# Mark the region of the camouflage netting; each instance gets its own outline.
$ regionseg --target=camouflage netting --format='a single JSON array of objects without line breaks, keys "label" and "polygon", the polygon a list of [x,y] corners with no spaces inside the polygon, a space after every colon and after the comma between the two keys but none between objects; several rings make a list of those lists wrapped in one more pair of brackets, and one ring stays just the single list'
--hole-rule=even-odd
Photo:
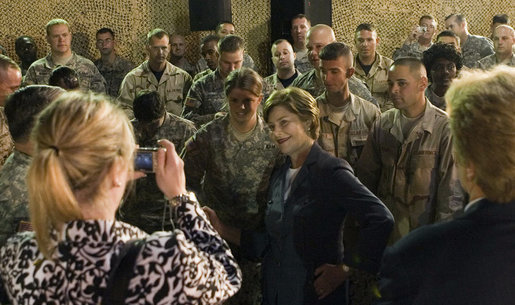
[{"label": "camouflage netting", "polygon": [[[189,32],[189,15],[188,0],[93,0],[83,1],[73,0],[65,1],[49,0],[35,5],[33,1],[25,0],[1,1],[0,10],[4,13],[0,21],[0,27],[3,33],[0,42],[7,50],[9,56],[17,60],[14,50],[14,40],[21,35],[28,35],[34,37],[38,45],[38,57],[44,57],[49,50],[45,40],[45,25],[51,18],[63,18],[69,22],[74,33],[73,48],[77,53],[92,59],[99,56],[95,46],[95,31],[101,27],[110,27],[117,33],[118,53],[138,63],[145,59],[144,38],[147,32],[153,28],[160,27],[171,32],[178,32],[185,35],[189,48],[189,58],[194,63],[199,57],[198,44],[201,38],[211,32]],[[345,42],[352,42],[354,29],[360,22],[373,22],[378,29],[381,40],[379,52],[390,56],[395,48],[402,44],[413,25],[417,23],[419,16],[423,14],[433,14],[439,22],[438,31],[442,31],[444,17],[453,12],[462,12],[468,17],[470,33],[488,36],[492,16],[498,13],[506,13],[515,18],[515,3],[509,0],[475,1],[437,1],[433,0],[415,1],[383,0],[355,1],[333,0],[333,23],[338,39]],[[270,68],[269,53],[270,37],[270,4],[269,0],[232,0],[232,11],[237,33],[246,39],[248,53],[253,57],[260,73],[266,73]],[[207,6],[210,0],[206,0]]]},{"label": "camouflage netting", "polygon": [[[141,63],[145,59],[144,42],[146,33],[153,28],[160,27],[172,33],[177,32],[186,36],[190,61],[196,62],[200,56],[198,47],[200,40],[212,32],[190,32],[189,27],[189,0],[71,0],[67,1],[51,0],[39,2],[36,6],[33,1],[26,0],[0,1],[0,11],[5,12],[0,20],[0,28],[2,32],[0,43],[7,51],[9,56],[18,61],[14,48],[14,40],[21,35],[28,35],[34,38],[38,46],[38,56],[43,57],[48,53],[49,49],[45,39],[45,24],[52,18],[63,18],[69,22],[74,33],[72,45],[75,52],[88,58],[93,59],[99,56],[98,52],[95,47],[95,32],[102,27],[110,27],[116,32],[118,44],[117,49],[119,54],[137,63]],[[232,0],[233,21],[236,25],[237,33],[246,39],[248,52],[255,60],[260,72],[264,72],[268,69],[265,51],[269,44],[269,32],[270,6],[268,0]]]},{"label": "camouflage netting", "polygon": [[515,3],[511,0],[459,0],[445,0],[441,1],[431,0],[379,0],[353,1],[333,0],[332,4],[333,12],[333,26],[338,40],[347,43],[353,43],[355,29],[361,23],[366,22],[373,23],[376,27],[380,38],[379,53],[391,57],[395,49],[401,46],[414,26],[418,23],[420,16],[429,14],[434,16],[438,23],[437,34],[445,29],[444,18],[452,13],[460,13],[466,16],[471,34],[490,37],[490,25],[493,16],[500,13],[507,13],[511,18],[515,18]]}]

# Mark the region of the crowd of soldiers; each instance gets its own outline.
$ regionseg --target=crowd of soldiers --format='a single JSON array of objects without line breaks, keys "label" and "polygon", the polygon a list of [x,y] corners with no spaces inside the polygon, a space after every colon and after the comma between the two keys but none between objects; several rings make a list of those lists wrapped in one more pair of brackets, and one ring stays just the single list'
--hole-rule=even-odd
[{"label": "crowd of soldiers", "polygon": [[[452,144],[444,96],[453,79],[458,77],[461,69],[488,69],[501,64],[515,66],[515,34],[507,15],[495,15],[492,24],[492,34],[490,38],[469,34],[465,16],[453,13],[444,19],[446,30],[436,35],[437,20],[429,15],[422,16],[405,41],[394,53],[391,59],[376,52],[379,41],[378,29],[370,23],[358,24],[354,34],[355,55],[350,46],[337,42],[332,28],[324,24],[312,25],[306,15],[299,14],[291,19],[291,41],[282,38],[272,43],[271,56],[275,73],[263,78],[262,97],[263,102],[273,91],[293,86],[303,89],[316,98],[320,112],[319,145],[330,153],[349,162],[359,179],[385,203],[395,217],[394,231],[390,239],[393,243],[420,226],[446,220],[463,208],[465,200],[456,172],[451,150]],[[248,137],[235,133],[227,121],[226,80],[232,72],[243,67],[254,68],[254,60],[244,51],[245,39],[235,34],[234,23],[221,21],[214,34],[203,38],[200,45],[201,59],[196,63],[189,63],[186,54],[187,46],[183,36],[156,29],[148,32],[145,46],[148,58],[138,66],[116,54],[116,35],[110,28],[100,28],[96,34],[96,45],[101,57],[93,62],[71,50],[72,31],[64,19],[53,19],[46,26],[46,37],[51,53],[38,60],[35,41],[29,36],[18,37],[15,45],[20,64],[0,54],[0,162],[3,166],[0,172],[0,245],[16,231],[30,229],[27,191],[24,178],[31,159],[32,145],[29,135],[36,112],[5,105],[8,95],[22,86],[37,85],[54,85],[69,90],[88,90],[105,93],[123,108],[131,120],[139,147],[156,146],[158,138],[170,139],[184,158],[188,186],[196,191],[201,203],[212,206],[220,215],[231,215],[231,223],[240,228],[260,226],[266,205],[266,177],[281,157],[268,137]],[[151,173],[137,181],[118,214],[121,219],[149,232],[173,229],[169,208]],[[258,304],[259,287],[242,297],[228,301],[236,304]],[[244,269],[244,281],[259,283],[258,275],[250,275]],[[253,128],[269,133],[266,124],[260,119]],[[345,224],[349,232],[359,230],[350,220]],[[253,217],[235,220],[240,212]],[[322,52],[330,44],[337,52]],[[353,234],[346,234],[351,247]],[[237,202],[253,202],[245,207]],[[237,150],[245,150],[243,157]]]}]

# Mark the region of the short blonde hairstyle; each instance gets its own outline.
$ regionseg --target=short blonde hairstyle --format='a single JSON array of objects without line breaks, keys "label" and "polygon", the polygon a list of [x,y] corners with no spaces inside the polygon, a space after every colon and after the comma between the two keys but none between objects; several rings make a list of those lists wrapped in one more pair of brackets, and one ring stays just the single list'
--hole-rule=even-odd
[{"label": "short blonde hairstyle", "polygon": [[62,19],[51,19],[46,25],[46,29],[47,37],[50,33],[51,26],[52,27],[56,25],[63,24],[67,26],[69,31],[71,32],[71,30],[69,24],[66,20]]},{"label": "short blonde hairstyle", "polygon": [[515,199],[515,68],[508,67],[502,65],[489,72],[476,71],[470,72],[464,72],[461,78],[454,81],[444,97],[448,104],[447,108],[450,114],[450,125],[453,136],[453,142],[456,159],[458,164],[473,164],[475,168],[475,182],[482,190],[488,199],[501,203],[508,202]]},{"label": "short blonde hairstyle", "polygon": [[147,45],[150,45],[152,41],[152,38],[160,39],[166,36],[169,40],[170,38],[169,33],[164,30],[159,28],[156,28],[147,33],[146,40]]},{"label": "short blonde hairstyle", "polygon": [[299,117],[303,121],[309,123],[309,127],[308,134],[312,139],[317,140],[319,133],[319,110],[315,99],[305,90],[294,87],[289,87],[287,88],[273,92],[270,97],[266,100],[264,108],[264,118],[268,123],[269,116],[272,109],[277,106],[282,106]]},{"label": "short blonde hairstyle", "polygon": [[107,97],[91,93],[69,92],[63,94],[45,109],[38,118],[32,134],[32,140],[35,146],[33,160],[28,171],[27,180],[31,221],[34,228],[39,249],[46,257],[50,258],[56,245],[51,236],[61,232],[65,223],[74,220],[83,219],[81,208],[76,198],[78,193],[94,202],[107,199],[105,177],[115,163],[126,166],[130,173],[133,169],[132,160],[135,146],[132,128],[127,117],[121,109],[109,102]]}]

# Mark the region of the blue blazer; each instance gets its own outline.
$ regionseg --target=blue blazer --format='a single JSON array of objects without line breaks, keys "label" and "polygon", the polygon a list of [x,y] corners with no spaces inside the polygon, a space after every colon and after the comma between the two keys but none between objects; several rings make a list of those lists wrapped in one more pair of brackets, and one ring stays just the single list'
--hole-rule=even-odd
[{"label": "blue blazer", "polygon": [[[359,182],[348,163],[327,153],[315,142],[292,185],[289,197],[284,202],[285,176],[292,163],[288,160],[273,173],[270,182],[268,207],[265,218],[266,232],[242,232],[242,249],[246,249],[247,254],[263,257],[264,304],[343,304],[345,292],[343,285],[332,294],[319,302],[313,287],[315,269],[324,264],[345,264],[374,273],[378,271],[380,260],[393,226],[393,216],[378,198]],[[361,233],[356,255],[345,254],[342,233],[344,219],[347,213],[351,213],[360,223]]]},{"label": "blue blazer", "polygon": [[426,226],[415,230],[386,250],[380,272],[380,290],[382,297],[378,304],[468,304],[515,304],[515,201],[499,204],[486,199],[481,199],[469,208],[464,214],[449,222]]}]

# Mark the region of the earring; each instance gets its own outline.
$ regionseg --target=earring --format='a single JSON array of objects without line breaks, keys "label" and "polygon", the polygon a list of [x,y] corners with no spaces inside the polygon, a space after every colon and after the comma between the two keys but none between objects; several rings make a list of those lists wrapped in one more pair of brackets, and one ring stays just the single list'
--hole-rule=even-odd
[{"label": "earring", "polygon": [[117,179],[114,183],[115,188],[116,187],[120,187],[121,185],[121,184]]}]

